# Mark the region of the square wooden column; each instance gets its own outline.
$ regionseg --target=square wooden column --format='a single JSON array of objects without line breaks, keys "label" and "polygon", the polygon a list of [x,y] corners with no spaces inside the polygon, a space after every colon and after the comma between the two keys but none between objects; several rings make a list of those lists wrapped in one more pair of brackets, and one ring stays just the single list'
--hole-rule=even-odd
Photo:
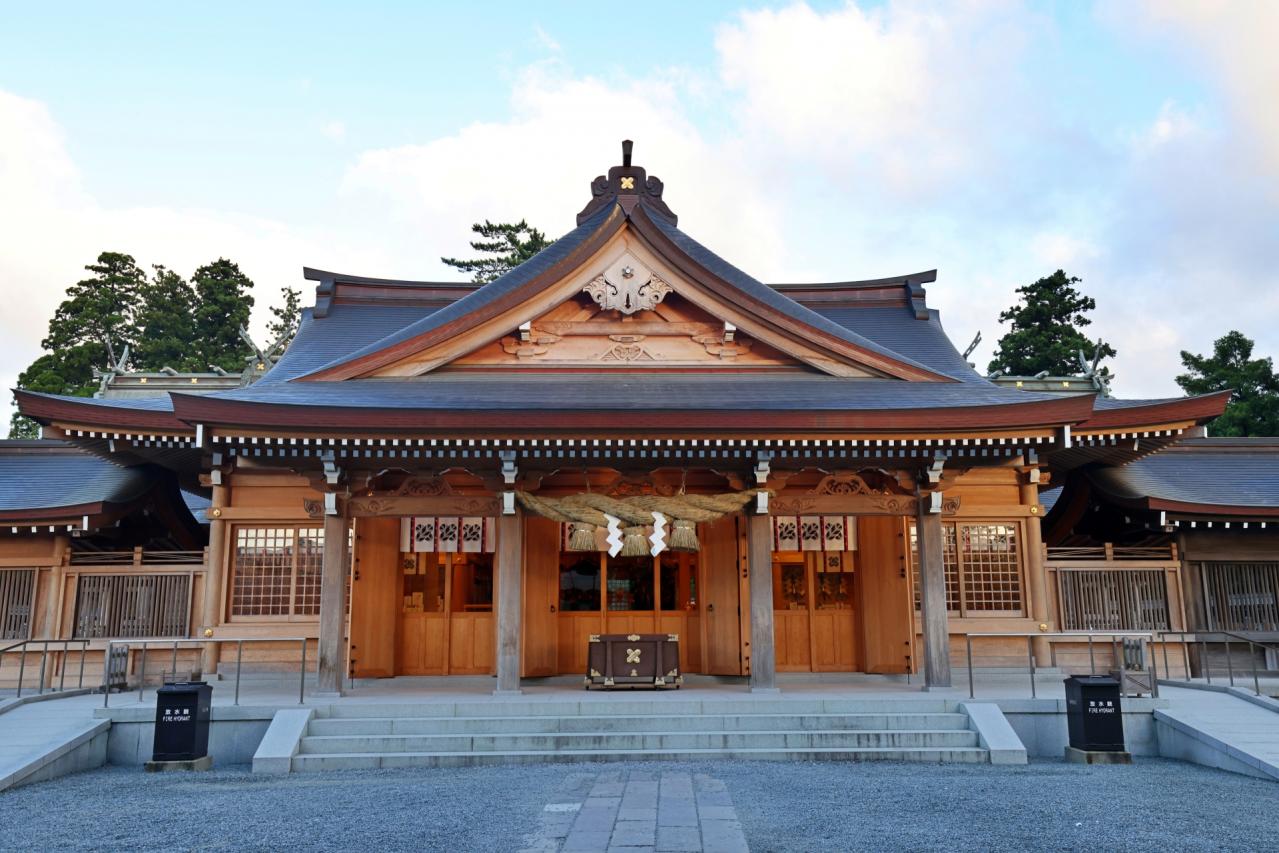
[{"label": "square wooden column", "polygon": [[750,685],[752,692],[776,692],[776,686],[772,553],[772,542],[770,516],[766,514],[747,514],[748,538],[748,567],[750,598],[750,630],[751,660]]},{"label": "square wooden column", "polygon": [[495,694],[520,693],[522,618],[522,553],[523,549],[522,514],[513,513],[498,516],[496,535],[497,630],[496,647],[496,669],[497,681]]},{"label": "square wooden column", "polygon": [[326,514],[324,518],[324,546],[322,562],[317,686],[314,695],[332,697],[340,696],[345,683],[347,603],[349,572],[349,541],[350,519],[344,514]]},{"label": "square wooden column", "polygon": [[[1030,615],[1038,624],[1046,627],[1040,630],[1047,630],[1052,628],[1049,607],[1047,573],[1045,564],[1040,517],[1037,513],[1039,497],[1037,483],[1025,482],[1020,485],[1020,494],[1022,505],[1036,508],[1036,513],[1026,517],[1026,535],[1024,552],[1026,557],[1026,573],[1029,581]],[[1051,648],[1047,637],[1039,636],[1033,639],[1032,644],[1036,667],[1051,667]]]},{"label": "square wooden column", "polygon": [[[229,573],[225,544],[227,523],[221,518],[221,510],[227,506],[227,486],[213,484],[211,505],[207,514],[209,518],[209,542],[206,554],[206,566],[201,617],[204,630],[216,630],[222,623],[224,611],[222,605],[226,577]],[[204,674],[211,675],[216,673],[220,657],[220,644],[216,642],[202,643],[201,667]]]},{"label": "square wooden column", "polygon": [[951,687],[951,674],[947,607],[945,586],[942,520],[939,512],[930,512],[930,495],[920,494],[916,518],[920,575],[920,590],[925,680],[924,690]]}]

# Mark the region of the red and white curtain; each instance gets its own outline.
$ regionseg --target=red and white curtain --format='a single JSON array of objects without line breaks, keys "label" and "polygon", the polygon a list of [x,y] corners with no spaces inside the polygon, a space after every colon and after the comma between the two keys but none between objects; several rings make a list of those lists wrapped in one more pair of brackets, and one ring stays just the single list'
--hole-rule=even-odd
[{"label": "red and white curtain", "polygon": [[773,551],[808,551],[837,552],[857,550],[855,516],[810,515],[806,516],[772,516]]},{"label": "red and white curtain", "polygon": [[402,553],[426,552],[445,553],[491,553],[495,550],[494,519],[486,517],[402,517],[401,522],[400,549]]}]

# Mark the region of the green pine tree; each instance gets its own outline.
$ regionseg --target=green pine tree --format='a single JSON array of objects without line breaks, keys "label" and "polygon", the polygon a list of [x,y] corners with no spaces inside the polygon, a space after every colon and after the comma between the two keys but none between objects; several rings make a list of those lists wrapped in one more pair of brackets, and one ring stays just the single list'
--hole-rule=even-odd
[{"label": "green pine tree", "polygon": [[281,353],[289,345],[296,334],[301,320],[300,290],[293,288],[285,288],[283,292],[284,300],[283,306],[271,306],[270,310],[274,318],[267,326],[269,338],[265,346],[272,346],[278,341],[282,341],[280,348]]},{"label": "green pine tree", "polygon": [[254,299],[250,292],[254,284],[233,261],[221,258],[214,262],[198,268],[192,276],[196,297],[194,342],[198,353],[198,367],[203,371],[214,365],[236,373],[244,368],[246,359],[253,352],[240,336],[239,329],[248,327]]},{"label": "green pine tree", "polygon": [[1255,343],[1238,331],[1231,331],[1215,341],[1212,356],[1196,355],[1186,351],[1181,351],[1181,359],[1187,372],[1176,377],[1177,384],[1188,394],[1203,394],[1226,390],[1232,391],[1230,400],[1223,414],[1211,423],[1210,429],[1213,434],[1221,436],[1279,436],[1279,379],[1271,358],[1252,358]]},{"label": "green pine tree", "polygon": [[523,263],[554,242],[546,239],[542,231],[530,227],[524,219],[515,224],[485,222],[472,224],[472,231],[485,239],[470,241],[471,248],[482,253],[481,257],[470,259],[441,258],[442,262],[463,272],[472,274],[472,281],[479,283],[486,283],[494,280]]},{"label": "green pine tree", "polygon": [[[1093,341],[1081,330],[1092,323],[1086,313],[1096,308],[1095,300],[1080,293],[1075,287],[1082,280],[1058,270],[1051,275],[1017,289],[1019,302],[999,315],[999,323],[1011,322],[1011,328],[999,341],[987,371],[1022,376],[1032,376],[1043,372],[1059,376],[1076,375],[1080,370],[1078,354],[1082,349],[1090,359],[1099,353],[1101,358],[1115,357],[1117,351],[1100,340]],[[1098,373],[1109,375],[1104,366]]]},{"label": "green pine tree", "polygon": [[95,343],[118,356],[125,346],[136,346],[139,333],[136,317],[142,289],[146,282],[145,274],[130,255],[105,251],[98,256],[97,263],[85,266],[94,276],[79,281],[67,289],[67,297],[59,306],[49,324],[47,337],[42,341],[42,347],[51,352],[88,343]]},{"label": "green pine tree", "polygon": [[196,340],[195,308],[196,298],[191,286],[176,273],[156,264],[152,278],[140,288],[142,303],[137,313],[137,324],[140,330],[138,342],[133,352],[133,365],[137,370],[157,371],[167,366],[180,371],[205,369],[198,363],[191,343]]},{"label": "green pine tree", "polygon": [[[141,291],[146,282],[145,275],[130,255],[114,252],[102,252],[94,263],[85,267],[92,275],[71,285],[48,325],[48,333],[42,341],[43,354],[18,376],[18,387],[29,390],[75,396],[91,396],[98,386],[92,369],[106,366],[123,355],[124,346],[134,347],[138,340],[137,307],[141,300]],[[11,419],[10,438],[33,438],[39,435],[37,423],[14,413]]]}]

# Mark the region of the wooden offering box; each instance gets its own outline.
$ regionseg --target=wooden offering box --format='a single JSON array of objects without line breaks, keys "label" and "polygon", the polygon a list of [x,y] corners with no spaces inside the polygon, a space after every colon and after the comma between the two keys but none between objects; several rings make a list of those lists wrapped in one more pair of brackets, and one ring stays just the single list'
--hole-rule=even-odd
[{"label": "wooden offering box", "polygon": [[679,687],[683,683],[679,669],[679,634],[616,634],[611,635],[590,635],[588,647],[588,664],[585,686],[588,691],[593,684],[609,688],[617,686]]}]

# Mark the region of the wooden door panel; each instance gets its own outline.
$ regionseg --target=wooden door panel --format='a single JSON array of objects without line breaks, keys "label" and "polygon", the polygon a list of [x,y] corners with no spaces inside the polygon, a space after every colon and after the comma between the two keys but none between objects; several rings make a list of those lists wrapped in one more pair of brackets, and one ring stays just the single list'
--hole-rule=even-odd
[{"label": "wooden door panel", "polygon": [[591,634],[601,634],[601,618],[598,612],[559,614],[558,619],[558,671],[563,674],[585,675],[586,670],[589,638]]},{"label": "wooden door panel", "polygon": [[453,613],[450,620],[449,674],[487,674],[492,671],[494,660],[493,653],[495,624],[490,613]]},{"label": "wooden door panel", "polygon": [[392,677],[396,671],[396,617],[400,609],[398,588],[400,584],[399,549],[400,520],[393,517],[362,517],[355,521],[355,561],[351,590],[350,643],[351,675],[358,678]]},{"label": "wooden door panel", "polygon": [[855,620],[853,610],[836,609],[813,611],[814,648],[816,655],[813,668],[816,671],[854,671],[856,657]]},{"label": "wooden door panel", "polygon": [[774,610],[774,634],[776,667],[778,671],[811,671],[811,658],[809,638],[810,622],[807,610],[788,610]]},{"label": "wooden door panel", "polygon": [[558,673],[558,630],[556,611],[559,601],[560,526],[558,522],[537,516],[525,515],[524,520],[524,546],[523,550],[524,578],[523,649],[523,675],[530,677],[549,676]]},{"label": "wooden door panel", "polygon": [[873,673],[906,673],[911,651],[913,606],[909,581],[906,575],[904,526],[900,518],[888,516],[867,516],[858,518],[858,571],[856,576],[857,600],[856,611],[865,671]]},{"label": "wooden door panel", "polygon": [[407,675],[445,675],[445,645],[448,614],[436,613],[427,614],[411,613],[402,615],[400,642],[399,673]]},{"label": "wooden door panel", "polygon": [[706,644],[705,655],[708,673],[720,675],[742,675],[742,644],[740,604],[739,552],[736,518],[731,516],[711,524],[700,525],[701,553],[701,567],[704,593],[703,619],[706,623]]}]

